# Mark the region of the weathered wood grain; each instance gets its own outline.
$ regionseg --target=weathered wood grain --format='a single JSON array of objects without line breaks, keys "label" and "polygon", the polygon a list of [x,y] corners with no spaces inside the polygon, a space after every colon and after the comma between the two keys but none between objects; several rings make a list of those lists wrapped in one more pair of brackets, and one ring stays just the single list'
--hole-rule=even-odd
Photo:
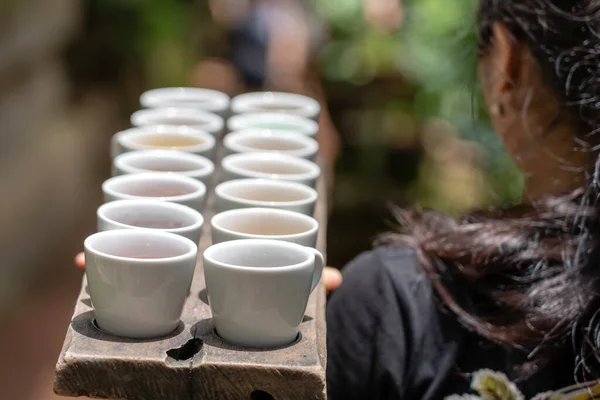
[{"label": "weathered wood grain", "polygon": [[[269,350],[248,349],[236,347],[223,342],[213,331],[210,309],[207,303],[202,262],[200,256],[191,290],[186,303],[179,329],[170,336],[154,340],[140,341],[113,337],[98,330],[93,324],[93,313],[84,281],[57,365],[54,389],[57,394],[65,396],[86,396],[100,398],[137,400],[211,400],[276,400],[325,399],[325,365],[326,361],[325,330],[325,290],[320,284],[310,297],[304,319],[300,327],[301,336],[297,342],[284,348]],[[321,223],[317,247],[325,254],[326,246],[326,222],[327,212],[325,190],[325,183],[322,178],[318,183],[318,190],[321,195],[315,210],[315,218]],[[204,215],[206,221],[199,248],[200,252],[210,245],[210,218],[214,209],[214,193],[211,189]],[[201,344],[199,351],[190,357],[188,349]],[[217,171],[216,182],[221,177]]]}]

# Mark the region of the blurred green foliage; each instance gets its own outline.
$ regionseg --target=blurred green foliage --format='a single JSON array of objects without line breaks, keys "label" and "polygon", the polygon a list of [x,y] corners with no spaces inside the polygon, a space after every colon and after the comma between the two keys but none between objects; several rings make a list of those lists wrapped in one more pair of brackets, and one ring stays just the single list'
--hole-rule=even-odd
[{"label": "blurred green foliage", "polygon": [[155,0],[151,2],[142,0],[135,0],[138,4],[142,26],[145,33],[139,42],[141,53],[148,65],[147,76],[150,86],[155,87],[176,85],[186,80],[189,75],[189,71],[194,64],[196,52],[194,46],[191,22],[191,13],[187,4],[170,0]]},{"label": "blurred green foliage", "polygon": [[[418,119],[441,118],[451,123],[459,133],[461,138],[478,143],[484,150],[484,160],[487,202],[492,204],[517,202],[522,194],[523,177],[506,152],[488,120],[477,79],[477,53],[475,17],[478,0],[405,0],[404,24],[398,31],[390,34],[369,26],[365,21],[363,13],[363,0],[315,0],[315,7],[321,17],[327,20],[331,27],[331,40],[323,49],[320,60],[324,78],[332,81],[343,82],[353,85],[365,85],[378,77],[399,73],[414,85],[416,90],[410,107],[405,107],[397,112],[413,112]],[[434,206],[445,207],[443,199]]]},{"label": "blurred green foliage", "polygon": [[[137,74],[143,74],[142,79],[146,87],[155,87],[180,85],[186,82],[190,70],[196,61],[197,51],[195,47],[191,3],[177,0],[90,0],[85,3],[87,15],[90,25],[86,28],[92,32],[82,46],[88,45],[100,48],[102,57],[110,56],[110,63],[102,62],[102,68],[130,68],[136,70]],[[118,72],[123,75],[123,71]]]}]

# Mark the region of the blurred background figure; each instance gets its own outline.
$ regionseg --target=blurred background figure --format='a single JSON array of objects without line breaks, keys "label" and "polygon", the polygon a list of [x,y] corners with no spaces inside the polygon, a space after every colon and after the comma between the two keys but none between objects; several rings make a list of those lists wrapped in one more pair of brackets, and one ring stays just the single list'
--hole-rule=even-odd
[{"label": "blurred background figure", "polygon": [[[209,4],[214,21],[225,30],[226,45],[216,51],[224,54],[224,59],[217,63],[214,58],[199,62],[195,69],[194,82],[196,86],[225,90],[231,94],[250,91],[269,90],[299,93],[315,98],[321,103],[322,112],[319,119],[320,128],[317,137],[329,184],[331,197],[334,179],[334,165],[339,153],[339,135],[331,119],[316,64],[318,54],[324,43],[326,22],[317,14],[313,3],[293,0],[212,0]],[[220,76],[227,76],[232,82],[213,82],[212,75],[207,71],[213,71]]]},{"label": "blurred background figure", "polygon": [[0,399],[45,400],[58,398],[51,393],[54,367],[81,281],[81,272],[72,268],[72,256],[80,251],[84,237],[95,231],[95,211],[102,201],[100,183],[110,175],[109,140],[114,133],[129,126],[128,116],[139,107],[138,95],[146,89],[167,86],[196,86],[217,89],[231,95],[252,90],[279,90],[306,94],[317,99],[323,107],[318,138],[330,183],[331,211],[328,232],[328,261],[339,267],[370,246],[375,235],[387,229],[387,201],[403,206],[433,207],[450,214],[474,207],[515,202],[522,192],[522,179],[488,124],[475,75],[474,3],[470,0],[310,0],[157,0],[150,2],[127,0],[8,0],[0,5],[0,337],[4,361],[0,367]]}]

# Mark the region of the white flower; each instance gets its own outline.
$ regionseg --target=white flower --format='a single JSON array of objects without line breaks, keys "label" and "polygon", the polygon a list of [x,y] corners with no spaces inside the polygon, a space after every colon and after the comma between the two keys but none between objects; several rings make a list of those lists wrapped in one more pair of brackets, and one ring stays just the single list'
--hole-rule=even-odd
[{"label": "white flower", "polygon": [[505,374],[487,369],[483,369],[474,373],[471,384],[471,388],[479,393],[482,400],[524,400],[524,397],[513,382],[511,382]]}]

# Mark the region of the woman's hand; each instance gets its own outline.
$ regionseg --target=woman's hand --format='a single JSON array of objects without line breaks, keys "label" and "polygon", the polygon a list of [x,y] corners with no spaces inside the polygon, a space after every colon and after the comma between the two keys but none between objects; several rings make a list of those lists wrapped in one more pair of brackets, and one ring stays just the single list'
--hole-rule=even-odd
[{"label": "woman's hand", "polygon": [[76,267],[80,269],[85,269],[85,256],[83,252],[77,254],[74,260],[75,264]]},{"label": "woman's hand", "polygon": [[337,289],[341,285],[342,281],[342,274],[338,269],[330,267],[325,267],[322,274],[322,278],[321,278],[327,292],[329,293]]},{"label": "woman's hand", "polygon": [[[331,267],[326,267],[323,271],[322,276],[322,280],[327,292],[332,292],[340,286],[342,282],[342,276],[339,270]],[[81,269],[85,269],[85,260],[84,253],[79,253],[75,258],[75,263],[76,267]]]}]

